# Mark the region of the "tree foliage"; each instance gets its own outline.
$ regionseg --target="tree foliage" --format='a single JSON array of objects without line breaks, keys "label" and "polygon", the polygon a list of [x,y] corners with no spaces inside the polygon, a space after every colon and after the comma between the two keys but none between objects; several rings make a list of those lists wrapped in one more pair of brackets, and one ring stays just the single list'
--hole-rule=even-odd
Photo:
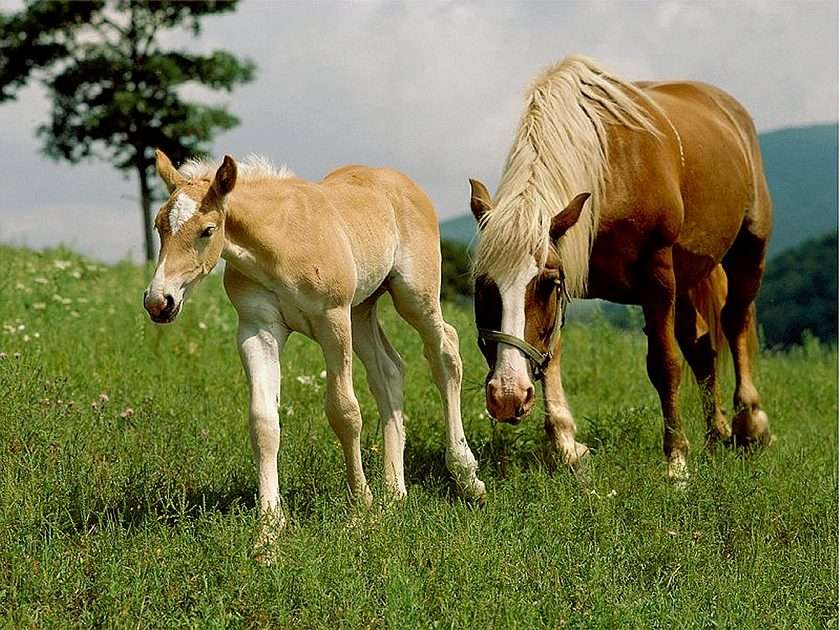
[{"label": "tree foliage", "polygon": [[441,295],[442,299],[450,301],[467,301],[471,299],[473,292],[473,282],[471,272],[470,252],[468,247],[456,241],[441,239],[442,265],[442,274]]},{"label": "tree foliage", "polygon": [[90,156],[109,161],[122,170],[138,172],[146,230],[146,253],[151,258],[150,201],[155,148],[161,148],[176,161],[206,152],[213,136],[238,124],[238,120],[222,106],[203,104],[185,99],[183,87],[197,85],[230,92],[235,86],[252,80],[255,64],[219,50],[203,55],[181,50],[165,50],[158,39],[163,31],[183,27],[198,36],[203,16],[233,11],[237,0],[193,0],[185,2],[157,2],[150,0],[97,0],[89,3],[64,0],[34,0],[18,13],[0,16],[0,102],[14,98],[20,88],[36,79],[48,90],[52,105],[49,120],[38,128],[45,154],[53,158],[76,163]]},{"label": "tree foliage", "polygon": [[810,240],[771,259],[767,267],[757,305],[759,320],[763,328],[765,341],[769,346],[787,346],[802,342],[807,331],[823,342],[837,343],[838,302],[838,236],[836,232],[817,239]]}]

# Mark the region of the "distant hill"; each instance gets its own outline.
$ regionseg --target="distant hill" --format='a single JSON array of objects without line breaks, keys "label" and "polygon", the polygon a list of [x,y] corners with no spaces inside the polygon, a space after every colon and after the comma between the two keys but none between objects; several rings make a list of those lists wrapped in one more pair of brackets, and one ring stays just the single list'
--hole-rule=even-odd
[{"label": "distant hill", "polygon": [[774,232],[770,247],[771,255],[796,246],[810,238],[838,230],[838,124],[807,127],[787,129],[761,134],[760,139],[766,174],[775,208],[775,219]]},{"label": "distant hill", "polygon": [[[807,239],[837,230],[838,168],[838,124],[829,124],[806,127],[785,129],[761,134],[760,139],[767,177],[775,207],[775,228],[769,251],[772,255],[797,245]],[[475,222],[470,213],[441,222],[441,237],[469,244],[475,235]]]}]

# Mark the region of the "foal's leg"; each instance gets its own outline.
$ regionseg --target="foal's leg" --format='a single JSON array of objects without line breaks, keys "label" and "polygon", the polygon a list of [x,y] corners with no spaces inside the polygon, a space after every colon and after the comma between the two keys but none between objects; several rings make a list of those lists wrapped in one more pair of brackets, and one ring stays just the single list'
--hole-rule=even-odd
[{"label": "foal's leg", "polygon": [[455,329],[443,320],[438,295],[439,290],[438,279],[429,282],[432,287],[421,290],[412,286],[404,278],[396,277],[391,280],[389,288],[396,308],[402,318],[418,331],[424,343],[424,354],[430,366],[434,380],[442,398],[447,426],[447,440],[446,463],[460,493],[466,498],[475,500],[485,496],[485,485],[477,476],[477,463],[466,440],[461,419],[460,400],[462,369],[458,339]]},{"label": "foal's leg", "polygon": [[400,357],[390,344],[376,317],[376,301],[362,303],[352,311],[352,325],[353,347],[366,369],[370,389],[375,399],[383,425],[384,445],[384,472],[386,487],[394,498],[401,499],[406,496],[403,459],[405,440],[403,413],[404,366]]},{"label": "foal's leg", "polygon": [[576,425],[565,396],[561,378],[560,353],[559,343],[558,347],[544,374],[543,385],[545,400],[545,430],[553,445],[560,454],[565,464],[574,468],[590,453],[587,446],[576,441]]},{"label": "foal's leg", "polygon": [[722,314],[724,332],[729,342],[735,368],[736,386],[733,399],[734,413],[732,429],[737,443],[743,446],[755,444],[766,446],[772,441],[768,417],[760,406],[759,394],[752,380],[751,367],[751,345],[755,344],[754,300],[760,287],[764,266],[765,241],[745,231],[741,233],[723,262],[729,284],[729,290]]},{"label": "foal's leg", "polygon": [[648,339],[647,370],[651,381],[659,394],[664,418],[663,450],[667,461],[667,475],[675,481],[684,481],[688,476],[686,460],[689,446],[683,430],[678,410],[678,393],[680,378],[680,364],[675,335],[675,279],[673,269],[672,251],[670,247],[657,251],[653,257],[643,309],[646,323],[645,329]]},{"label": "foal's leg", "polygon": [[362,426],[362,418],[360,408],[353,389],[352,374],[353,355],[350,310],[348,306],[330,309],[316,326],[316,338],[322,348],[326,364],[326,390],[325,409],[327,417],[341,444],[345,460],[348,483],[353,498],[369,506],[372,502],[372,496],[362,467],[360,437]]},{"label": "foal's leg", "polygon": [[731,428],[720,407],[719,395],[716,377],[716,362],[717,352],[713,346],[710,331],[687,295],[683,294],[676,298],[676,337],[685,358],[692,370],[701,392],[701,401],[707,428],[706,437],[707,445],[711,446],[720,440],[728,440],[731,436]]},{"label": "foal's leg", "polygon": [[272,542],[277,532],[285,526],[285,517],[280,504],[277,462],[281,435],[278,414],[280,369],[279,356],[289,332],[279,326],[247,321],[240,315],[238,338],[240,354],[250,391],[249,421],[251,447],[258,474],[258,489],[261,517],[260,532],[257,543],[259,547]]}]

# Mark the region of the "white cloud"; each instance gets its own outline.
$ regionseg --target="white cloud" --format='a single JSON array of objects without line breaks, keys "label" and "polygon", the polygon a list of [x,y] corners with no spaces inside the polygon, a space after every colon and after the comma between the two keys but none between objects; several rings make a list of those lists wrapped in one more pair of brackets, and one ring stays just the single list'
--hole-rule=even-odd
[{"label": "white cloud", "polygon": [[[494,187],[518,118],[524,89],[541,68],[571,52],[588,54],[629,79],[690,78],[714,83],[733,93],[752,112],[760,129],[837,120],[837,5],[832,2],[616,2],[600,1],[567,3],[390,2],[355,4],[242,3],[237,13],[208,19],[197,49],[225,48],[258,62],[258,80],[229,94],[211,97],[214,102],[226,102],[241,119],[243,125],[217,139],[217,153],[264,153],[313,180],[342,164],[350,162],[394,166],[416,179],[430,194],[443,217],[463,214],[467,207],[467,177],[478,176]],[[105,164],[70,170],[36,157],[37,146],[29,130],[44,117],[45,105],[37,90],[28,90],[20,103],[0,106],[0,124],[13,135],[0,149],[3,164],[15,164],[15,174],[0,173],[9,208],[57,207],[60,203],[106,207],[129,214],[124,226],[133,234],[135,251],[140,251],[139,213],[134,204],[136,182],[123,180]],[[79,239],[77,223],[57,219],[54,232],[66,240]],[[119,242],[122,236],[103,231],[103,238]],[[171,44],[184,42],[180,33],[168,39]],[[36,175],[42,179],[36,188],[29,184]],[[99,256],[113,256],[103,244]]]}]

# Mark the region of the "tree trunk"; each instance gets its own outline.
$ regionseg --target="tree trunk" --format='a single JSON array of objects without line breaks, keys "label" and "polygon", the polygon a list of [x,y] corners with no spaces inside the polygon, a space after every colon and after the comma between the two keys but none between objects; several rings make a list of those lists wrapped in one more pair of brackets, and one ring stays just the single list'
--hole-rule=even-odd
[{"label": "tree trunk", "polygon": [[147,170],[143,166],[138,164],[137,168],[138,172],[140,187],[141,202],[145,243],[145,258],[147,262],[154,261],[155,254],[154,249],[151,209],[151,191],[149,186]]}]

